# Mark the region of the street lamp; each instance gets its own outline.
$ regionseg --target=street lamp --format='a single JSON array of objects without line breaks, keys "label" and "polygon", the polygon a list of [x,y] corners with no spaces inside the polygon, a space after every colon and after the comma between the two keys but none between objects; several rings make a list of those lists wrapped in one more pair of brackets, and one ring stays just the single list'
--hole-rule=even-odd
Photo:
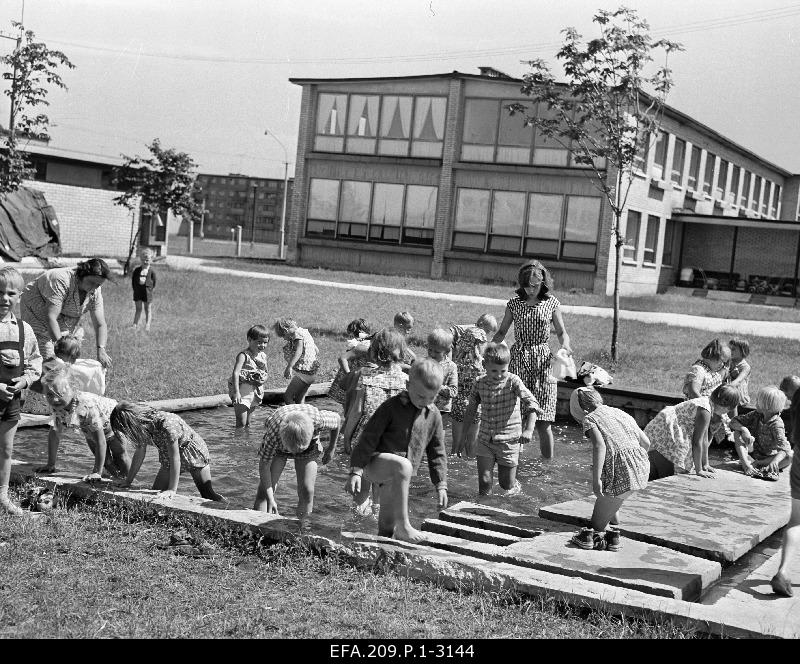
[{"label": "street lamp", "polygon": [[285,222],[288,188],[288,154],[284,145],[276,136],[267,129],[265,129],[264,134],[271,137],[276,140],[283,150],[285,159],[284,160],[284,184],[282,210],[281,219],[279,241],[279,258],[283,260],[284,256]]}]

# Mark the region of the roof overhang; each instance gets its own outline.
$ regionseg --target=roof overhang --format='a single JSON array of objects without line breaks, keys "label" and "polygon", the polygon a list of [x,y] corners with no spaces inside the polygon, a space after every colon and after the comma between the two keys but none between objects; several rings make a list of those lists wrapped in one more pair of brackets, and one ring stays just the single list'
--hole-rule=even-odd
[{"label": "roof overhang", "polygon": [[673,213],[671,220],[677,222],[731,227],[748,228],[767,230],[800,231],[800,222],[772,220],[762,220],[738,217],[699,215],[688,213]]}]

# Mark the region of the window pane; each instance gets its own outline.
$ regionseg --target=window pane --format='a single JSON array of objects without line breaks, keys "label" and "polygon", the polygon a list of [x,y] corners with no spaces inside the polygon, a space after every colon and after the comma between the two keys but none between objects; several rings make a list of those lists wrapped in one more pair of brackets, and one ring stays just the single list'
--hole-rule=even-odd
[{"label": "window pane", "polygon": [[667,266],[672,265],[672,259],[674,239],[674,222],[668,218],[665,222],[664,242],[662,256],[662,264]]},{"label": "window pane", "polygon": [[751,180],[751,173],[745,170],[744,175],[741,193],[740,195],[739,202],[740,207],[746,207],[749,199],[749,195]]},{"label": "window pane", "polygon": [[728,161],[721,159],[720,162],[716,188],[715,192],[717,197],[721,199],[725,196],[728,168]]},{"label": "window pane", "polygon": [[562,249],[562,258],[567,259],[594,260],[596,253],[596,244],[592,243],[572,242],[564,241]]},{"label": "window pane", "polygon": [[686,150],[686,143],[684,140],[676,138],[674,142],[674,147],[671,178],[672,182],[679,185],[682,185],[684,167]]},{"label": "window pane", "polygon": [[490,195],[488,190],[471,189],[459,188],[458,193],[458,200],[456,212],[455,226],[456,230],[481,233],[485,233],[488,218]]},{"label": "window pane", "polygon": [[377,136],[377,129],[379,96],[351,95],[350,100],[348,127],[348,136],[373,137]]},{"label": "window pane", "polygon": [[656,179],[664,179],[666,163],[668,135],[664,132],[659,132],[654,147],[654,157],[652,173]]},{"label": "window pane", "polygon": [[701,153],[700,147],[693,146],[691,151],[689,172],[688,177],[688,189],[695,191],[697,187],[697,183],[699,174],[699,168]]},{"label": "window pane", "polygon": [[384,138],[398,140],[406,140],[410,138],[409,132],[411,119],[412,97],[384,96],[382,103],[381,125],[380,136]]},{"label": "window pane", "polygon": [[374,224],[398,226],[401,224],[404,185],[394,184],[376,183],[374,186],[374,194],[371,221]]},{"label": "window pane", "polygon": [[312,178],[310,184],[308,219],[329,220],[335,221],[337,217],[339,190],[339,180],[320,179]]},{"label": "window pane", "polygon": [[641,135],[640,140],[639,148],[634,158],[633,166],[640,171],[644,172],[645,170],[649,153],[651,136],[649,132],[646,132]]},{"label": "window pane", "polygon": [[551,240],[531,239],[529,238],[525,240],[524,251],[524,255],[545,256],[550,256],[557,257],[558,253],[559,242],[556,240]]},{"label": "window pane", "polygon": [[416,106],[414,120],[414,133],[413,137],[415,140],[434,141],[443,141],[446,106],[446,99],[438,97],[418,97],[416,100]]},{"label": "window pane", "polygon": [[636,211],[629,210],[628,213],[626,227],[624,233],[625,237],[623,249],[623,260],[636,261],[638,246],[638,242],[641,220],[641,213]]},{"label": "window pane", "polygon": [[526,237],[541,239],[551,239],[558,240],[561,236],[561,223],[563,203],[563,196],[532,193],[529,197],[529,207]]},{"label": "window pane", "polygon": [[469,249],[482,251],[484,250],[485,236],[483,233],[474,233],[454,232],[452,247],[457,248]]},{"label": "window pane", "polygon": [[726,197],[727,200],[735,204],[737,200],[741,171],[740,167],[736,165],[732,165],[731,174],[731,180],[730,189]]},{"label": "window pane", "polygon": [[489,242],[489,251],[507,253],[520,254],[521,242],[521,236],[491,235]]},{"label": "window pane", "polygon": [[317,134],[328,135],[344,135],[344,118],[347,102],[347,96],[343,94],[323,94],[319,94],[317,116]]},{"label": "window pane", "polygon": [[499,104],[497,100],[475,99],[467,99],[465,105],[463,142],[469,144],[494,145],[495,141],[499,109]]},{"label": "window pane", "polygon": [[703,180],[703,192],[710,195],[712,190],[712,184],[715,161],[716,157],[712,153],[708,152],[706,156],[706,161]]},{"label": "window pane", "polygon": [[660,221],[659,217],[652,215],[648,215],[647,227],[645,237],[643,261],[647,263],[655,263],[656,247],[657,244]]},{"label": "window pane", "polygon": [[347,181],[342,181],[341,200],[340,221],[355,222],[360,222],[366,224],[368,219],[371,189],[371,183],[367,182]]},{"label": "window pane", "polygon": [[564,236],[564,240],[575,240],[585,242],[596,242],[599,225],[599,218],[601,203],[600,197],[574,196],[568,196],[567,215]]},{"label": "window pane", "polygon": [[[520,192],[495,192],[492,210],[491,234],[514,236],[518,238],[522,235],[525,207],[525,194]],[[520,248],[518,243],[517,250]]]},{"label": "window pane", "polygon": [[526,114],[530,114],[530,110],[526,108],[524,113],[516,113],[512,117],[506,107],[511,104],[516,102],[512,100],[502,100],[500,107],[500,120],[498,140],[498,144],[504,146],[517,146],[528,147],[531,145],[533,137],[533,130],[531,126],[525,126],[525,120]]},{"label": "window pane", "polygon": [[560,148],[546,148],[541,146],[534,149],[534,154],[533,163],[537,165],[564,166],[568,165],[569,153],[566,149]]},{"label": "window pane", "polygon": [[759,201],[761,196],[762,188],[763,178],[759,176],[754,176],[754,188],[753,197],[750,202],[750,209],[758,212]]},{"label": "window pane", "polygon": [[778,213],[778,208],[780,201],[781,193],[781,189],[780,185],[775,184],[774,191],[770,207],[770,216],[777,217]]},{"label": "window pane", "polygon": [[405,227],[433,229],[435,222],[436,207],[438,188],[429,186],[408,185],[406,195]]},{"label": "window pane", "polygon": [[766,215],[769,203],[769,199],[771,188],[771,184],[768,180],[763,180],[763,193],[762,200],[760,208],[760,212],[762,215]]}]

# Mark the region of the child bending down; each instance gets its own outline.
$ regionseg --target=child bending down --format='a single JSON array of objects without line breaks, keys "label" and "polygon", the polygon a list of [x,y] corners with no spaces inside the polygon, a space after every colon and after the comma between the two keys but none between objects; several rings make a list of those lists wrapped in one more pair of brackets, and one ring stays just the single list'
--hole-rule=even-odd
[{"label": "child bending down", "polygon": [[285,404],[298,403],[303,403],[310,385],[314,383],[320,364],[318,357],[318,349],[310,333],[307,329],[299,327],[292,318],[280,318],[273,324],[273,329],[278,337],[285,340],[283,354],[287,364],[284,373],[284,378],[291,379],[284,394],[284,400]]},{"label": "child bending down", "polygon": [[[521,444],[530,443],[538,413],[542,412],[536,399],[517,375],[509,372],[510,354],[508,346],[503,342],[495,343],[487,343],[483,357],[485,374],[475,381],[464,417],[465,422],[472,422],[479,404],[482,409],[476,454],[479,477],[479,495],[489,495],[492,489],[494,466],[498,464],[498,480],[502,489],[521,491],[516,475]],[[525,423],[523,428],[520,407],[520,402],[526,407]],[[462,439],[459,448],[466,443]]]},{"label": "child bending down", "polygon": [[620,549],[619,520],[618,512],[625,499],[633,492],[646,487],[650,470],[647,452],[650,446],[649,438],[638,426],[633,418],[621,410],[603,404],[602,396],[592,387],[583,387],[575,390],[570,397],[570,411],[574,419],[583,426],[584,433],[593,444],[592,485],[596,498],[591,519],[591,527],[582,529],[571,539],[572,543],[584,549],[594,549],[616,551]]},{"label": "child bending down", "polygon": [[411,526],[408,511],[408,498],[410,479],[418,470],[423,454],[427,454],[430,476],[437,491],[439,508],[447,508],[446,454],[441,416],[434,403],[442,384],[442,372],[437,362],[427,358],[416,362],[410,368],[407,390],[386,400],[371,417],[351,455],[351,468],[346,490],[354,496],[360,493],[363,480],[376,483],[380,486],[382,505],[378,520],[378,535],[413,542],[421,541],[425,535]]},{"label": "child bending down", "polygon": [[147,444],[157,447],[161,466],[154,481],[152,488],[161,492],[160,497],[171,498],[177,494],[180,472],[189,472],[202,498],[215,501],[226,501],[224,497],[216,492],[212,486],[209,451],[205,442],[181,417],[173,413],[160,411],[146,405],[121,402],[112,409],[109,419],[110,425],[117,437],[135,449],[129,471],[121,485],[126,488],[132,484],[146,455]]},{"label": "child bending down", "polygon": [[339,368],[329,390],[328,396],[344,406],[346,394],[347,377],[352,373],[368,362],[368,352],[371,341],[371,328],[365,319],[359,318],[350,322],[346,329],[349,338],[346,344],[345,352],[338,358]]},{"label": "child bending down", "polygon": [[264,384],[267,379],[267,357],[265,351],[270,338],[268,330],[264,326],[256,325],[249,329],[247,333],[248,347],[237,354],[232,374],[228,382],[229,395],[233,403],[237,428],[249,426],[253,412],[261,403],[264,393]]},{"label": "child bending down", "polygon": [[786,402],[786,395],[777,387],[771,386],[762,388],[756,394],[755,409],[749,413],[734,417],[730,425],[734,432],[735,445],[741,468],[747,475],[772,481],[778,481],[780,470],[792,463],[793,452],[785,433],[785,427],[780,415]]},{"label": "child bending down", "polygon": [[[260,479],[253,510],[279,514],[274,491],[288,459],[294,459],[297,482],[298,504],[296,512],[303,528],[313,509],[315,483],[318,463],[327,464],[332,457],[340,428],[340,416],[332,411],[320,410],[309,404],[288,404],[273,411],[267,416],[265,433],[259,453],[259,471]],[[323,453],[319,436],[324,429],[330,431],[330,441]]]}]

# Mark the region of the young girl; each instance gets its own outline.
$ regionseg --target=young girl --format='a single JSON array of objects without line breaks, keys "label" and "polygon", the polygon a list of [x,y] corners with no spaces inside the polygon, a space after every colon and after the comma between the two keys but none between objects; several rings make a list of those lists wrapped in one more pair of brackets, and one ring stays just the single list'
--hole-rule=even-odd
[{"label": "young girl", "polygon": [[110,414],[110,425],[115,434],[134,449],[133,459],[122,486],[126,487],[132,484],[145,457],[148,443],[158,449],[161,467],[156,476],[152,488],[159,491],[162,498],[173,498],[177,493],[180,472],[186,471],[190,473],[202,497],[214,501],[225,501],[224,497],[213,490],[211,477],[208,449],[203,439],[176,414],[157,410],[146,405],[121,402],[115,406]]},{"label": "young girl", "polygon": [[[458,375],[458,391],[453,403],[451,412],[452,432],[452,453],[458,456],[475,457],[480,420],[480,408],[476,409],[476,414],[472,422],[464,422],[464,417],[474,383],[484,373],[483,360],[483,354],[487,341],[487,333],[478,326],[464,331],[456,347],[454,358]],[[463,440],[464,446],[460,447]]]},{"label": "young girl", "polygon": [[153,299],[153,291],[156,285],[156,274],[151,266],[154,256],[153,250],[145,246],[140,253],[140,265],[133,270],[132,279],[133,298],[135,306],[135,312],[132,327],[137,329],[143,308],[145,315],[145,331],[150,331],[152,316],[151,306]]},{"label": "young girl", "polygon": [[48,461],[46,466],[39,468],[37,472],[55,472],[59,445],[64,428],[72,428],[81,430],[91,451],[96,458],[92,473],[85,477],[83,481],[101,481],[104,466],[111,475],[126,476],[130,469],[130,461],[128,453],[118,439],[114,436],[109,423],[110,413],[117,404],[115,400],[91,393],[78,390],[71,370],[67,367],[57,367],[43,376],[42,385],[46,397],[53,411],[53,420],[48,436]]},{"label": "young girl", "polygon": [[746,358],[750,355],[749,343],[745,340],[741,339],[731,339],[729,344],[731,359],[731,365],[729,373],[730,380],[730,384],[738,389],[741,395],[740,401],[740,405],[748,405],[750,400],[749,397],[748,385],[751,368]]},{"label": "young girl", "polygon": [[683,393],[687,399],[693,399],[702,396],[708,397],[716,388],[724,383],[728,375],[727,365],[731,358],[731,349],[721,343],[719,339],[713,339],[701,352],[701,358],[694,362],[684,380]]},{"label": "young girl", "polygon": [[496,318],[490,314],[484,314],[479,317],[474,325],[453,325],[448,329],[453,336],[454,341],[452,349],[452,359],[457,362],[457,358],[463,338],[466,350],[471,342],[469,335],[465,336],[465,333],[472,332],[477,329],[483,330],[487,339],[492,338],[498,329],[498,324]]},{"label": "young girl", "polygon": [[730,425],[734,432],[736,449],[743,472],[750,476],[777,482],[781,469],[791,464],[793,456],[792,448],[786,436],[781,413],[786,403],[786,396],[777,386],[762,387],[756,395],[755,410],[743,415],[738,415],[731,420]]},{"label": "young girl", "polygon": [[435,403],[442,416],[443,423],[445,427],[452,409],[453,399],[458,395],[458,371],[456,365],[449,357],[453,343],[452,333],[440,328],[436,328],[427,336],[428,357],[438,363],[442,371],[443,377],[443,382]]},{"label": "young girl", "polygon": [[299,327],[292,318],[280,318],[273,324],[273,329],[278,337],[285,340],[283,351],[284,357],[287,363],[283,377],[291,379],[284,395],[285,404],[296,403],[303,403],[307,392],[310,386],[315,380],[320,363],[318,359],[318,349],[307,329]]},{"label": "young girl", "polygon": [[393,327],[405,338],[406,342],[402,360],[404,371],[408,372],[408,370],[416,359],[415,354],[408,345],[408,340],[413,329],[414,319],[412,315],[407,311],[396,313],[393,319]]},{"label": "young girl", "polygon": [[618,512],[624,501],[633,492],[647,487],[650,468],[647,452],[650,446],[649,438],[638,426],[633,418],[621,410],[603,404],[602,396],[592,387],[583,387],[575,390],[570,397],[570,411],[574,419],[583,426],[584,434],[593,444],[592,486],[596,499],[591,519],[591,527],[581,529],[570,541],[581,548],[616,551],[620,549],[619,520]]},{"label": "young girl", "polygon": [[359,318],[350,322],[347,327],[347,333],[350,338],[346,344],[346,350],[338,359],[339,369],[330,387],[328,396],[339,403],[343,405],[345,400],[345,387],[348,375],[368,363],[368,353],[371,332],[370,327],[364,318]]},{"label": "young girl", "polygon": [[253,411],[259,406],[264,395],[264,384],[267,379],[267,357],[265,351],[270,338],[268,330],[263,325],[255,325],[249,329],[247,333],[248,347],[237,354],[232,374],[228,382],[229,394],[234,405],[236,428],[249,427]]}]

